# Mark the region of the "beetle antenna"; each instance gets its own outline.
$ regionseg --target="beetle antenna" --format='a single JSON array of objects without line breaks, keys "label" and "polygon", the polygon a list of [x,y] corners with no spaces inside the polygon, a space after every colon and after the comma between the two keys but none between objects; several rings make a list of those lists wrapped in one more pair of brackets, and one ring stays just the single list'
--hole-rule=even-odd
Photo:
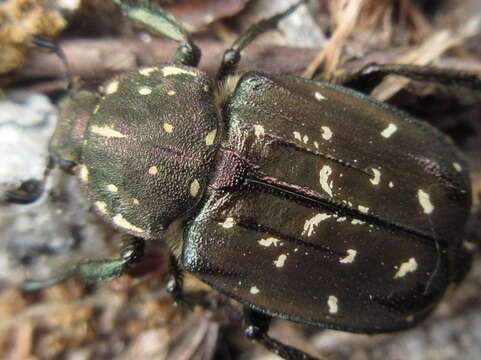
[{"label": "beetle antenna", "polygon": [[35,46],[39,48],[44,49],[49,52],[53,53],[63,62],[65,72],[64,75],[67,81],[67,87],[66,85],[67,90],[71,89],[71,80],[68,62],[67,58],[62,48],[51,38],[42,34],[38,34],[31,37],[31,43]]}]

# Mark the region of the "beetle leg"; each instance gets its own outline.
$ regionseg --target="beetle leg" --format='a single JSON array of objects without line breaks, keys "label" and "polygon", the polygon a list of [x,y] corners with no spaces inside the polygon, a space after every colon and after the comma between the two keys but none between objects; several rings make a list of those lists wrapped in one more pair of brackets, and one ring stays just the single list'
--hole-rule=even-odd
[{"label": "beetle leg", "polygon": [[176,303],[184,303],[185,301],[183,290],[183,273],[179,265],[177,258],[172,254],[170,254],[169,263],[169,267],[171,278],[167,283],[166,288],[167,291],[172,297]]},{"label": "beetle leg", "polygon": [[119,258],[115,259],[105,259],[80,262],[74,268],[64,272],[52,278],[45,280],[28,280],[23,283],[23,289],[29,291],[37,290],[57,284],[71,277],[75,277],[87,283],[103,281],[111,281],[121,276],[129,270],[132,264],[139,262],[143,256],[144,246],[144,240],[140,238],[129,236],[124,236]]},{"label": "beetle leg", "polygon": [[464,72],[451,69],[442,69],[438,68],[414,65],[392,64],[379,64],[373,63],[365,66],[355,73],[348,75],[340,81],[343,86],[357,90],[364,93],[369,93],[388,75],[397,75],[420,81],[432,82],[444,85],[457,85],[476,90],[481,90],[481,78],[478,74]]},{"label": "beetle leg", "polygon": [[225,51],[223,57],[221,65],[216,78],[220,80],[227,76],[232,74],[235,72],[237,65],[240,61],[241,57],[241,51],[256,38],[263,33],[276,28],[279,21],[293,13],[300,5],[306,4],[309,0],[301,0],[284,11],[273,16],[262,20],[248,28],[244,33],[242,33],[229,49]]},{"label": "beetle leg", "polygon": [[179,43],[177,50],[172,59],[172,63],[195,67],[198,65],[201,55],[201,50],[195,44],[190,34],[180,21],[171,14],[165,11],[161,8],[151,1],[140,1],[137,3],[127,0],[113,0],[122,10],[129,19],[146,26],[150,30]]},{"label": "beetle leg", "polygon": [[245,334],[249,339],[256,341],[275,354],[287,360],[320,360],[317,358],[313,357],[302,351],[279,341],[267,335],[271,319],[271,317],[246,307],[244,309],[244,315],[246,323]]}]

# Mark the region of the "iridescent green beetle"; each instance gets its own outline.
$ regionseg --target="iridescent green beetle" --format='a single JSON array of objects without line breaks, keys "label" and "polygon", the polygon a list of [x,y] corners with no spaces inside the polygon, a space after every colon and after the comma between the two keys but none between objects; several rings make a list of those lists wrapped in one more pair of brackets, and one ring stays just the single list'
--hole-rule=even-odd
[{"label": "iridescent green beetle", "polygon": [[433,310],[449,286],[460,281],[468,268],[475,245],[466,241],[462,230],[470,219],[471,188],[467,164],[452,142],[432,127],[353,89],[368,92],[385,74],[394,73],[418,79],[458,84],[481,90],[479,76],[421,67],[370,66],[347,78],[341,86],[290,76],[251,72],[236,74],[241,50],[259,34],[276,26],[277,22],[308,1],[302,0],[282,13],[254,25],[226,51],[216,80],[196,69],[201,54],[182,25],[169,14],[154,5],[133,6],[130,1],[114,0],[130,18],[181,44],[171,63],[144,68],[106,82],[101,94],[81,90],[63,103],[60,122],[51,142],[52,157],[61,168],[76,173],[99,215],[119,230],[134,236],[122,249],[120,259],[86,262],[52,280],[27,282],[26,287],[32,289],[52,284],[73,275],[89,280],[111,280],[126,272],[142,255],[143,239],[165,239],[176,251],[173,255],[174,280],[168,286],[175,297],[181,297],[181,271],[188,271],[221,292],[243,303],[248,320],[246,335],[287,359],[313,359],[309,355],[279,342],[267,335],[270,318],[277,317],[325,328],[364,333],[390,332],[415,326]]}]

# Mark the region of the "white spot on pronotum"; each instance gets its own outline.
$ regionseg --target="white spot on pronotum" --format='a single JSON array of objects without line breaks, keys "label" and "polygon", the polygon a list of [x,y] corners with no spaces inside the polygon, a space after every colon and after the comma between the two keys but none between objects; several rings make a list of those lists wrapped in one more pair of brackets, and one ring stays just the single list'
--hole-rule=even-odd
[{"label": "white spot on pronotum", "polygon": [[388,188],[393,188],[394,186],[394,184],[391,180],[388,185],[390,187]]},{"label": "white spot on pronotum", "polygon": [[327,100],[326,99],[321,93],[316,91],[314,94],[315,98],[319,101],[323,100]]},{"label": "white spot on pronotum", "polygon": [[106,214],[107,212],[107,204],[103,201],[97,201],[94,203],[97,209],[102,213]]},{"label": "white spot on pronotum", "polygon": [[315,227],[319,225],[319,223],[325,220],[330,218],[332,216],[325,213],[321,213],[314,216],[314,217],[310,219],[305,222],[302,234],[303,235],[311,236],[313,233],[315,229]]},{"label": "white spot on pronotum", "polygon": [[369,212],[369,207],[361,206],[363,205],[358,205],[358,209],[361,213],[366,214]]},{"label": "white spot on pronotum", "polygon": [[139,205],[140,203],[138,199],[134,198],[133,197],[132,201],[134,205]]},{"label": "white spot on pronotum", "polygon": [[96,114],[98,111],[100,107],[101,106],[97,104],[94,109],[93,112],[93,114]]},{"label": "white spot on pronotum", "polygon": [[468,250],[470,251],[474,251],[476,248],[476,244],[472,242],[468,241],[464,241],[463,243],[463,247]]},{"label": "white spot on pronotum", "polygon": [[322,126],[321,128],[322,132],[322,138],[325,140],[329,140],[331,139],[333,134],[330,128],[326,126]]},{"label": "white spot on pronotum", "polygon": [[146,86],[141,86],[143,87],[139,87],[138,90],[139,94],[144,95],[150,95],[152,93],[152,89],[151,88]]},{"label": "white spot on pronotum", "polygon": [[258,138],[265,135],[265,130],[263,126],[261,125],[253,125],[254,129],[255,136]]},{"label": "white spot on pronotum", "polygon": [[381,133],[382,136],[386,138],[389,138],[397,131],[398,127],[394,124],[390,123]]},{"label": "white spot on pronotum", "polygon": [[420,204],[425,214],[430,214],[434,210],[434,206],[432,204],[430,200],[430,195],[421,189],[419,189],[417,195]]},{"label": "white spot on pronotum", "polygon": [[462,171],[462,167],[459,163],[455,162],[453,162],[452,165],[454,169],[458,172],[461,172]]},{"label": "white spot on pronotum", "polygon": [[91,128],[91,132],[105,137],[112,138],[123,138],[127,137],[127,136],[116,130],[108,126],[102,126],[93,125]]},{"label": "white spot on pronotum", "polygon": [[394,276],[394,279],[405,277],[407,273],[413,272],[417,269],[418,265],[415,259],[416,258],[410,258],[408,261],[401,264],[398,271],[397,272]]},{"label": "white spot on pronotum", "polygon": [[412,315],[408,315],[405,319],[407,322],[411,322],[414,321],[415,318],[414,315],[410,314]]},{"label": "white spot on pronotum", "polygon": [[378,169],[372,168],[371,169],[374,175],[373,174],[373,178],[369,179],[372,184],[375,185],[379,185],[381,176],[381,173]]},{"label": "white spot on pronotum", "polygon": [[163,126],[164,130],[168,133],[172,133],[174,129],[174,126],[172,124],[164,122]]},{"label": "white spot on pronotum", "polygon": [[233,218],[231,217],[227,217],[224,222],[218,224],[221,225],[223,228],[228,229],[233,228],[235,224],[235,222]]},{"label": "white spot on pronotum", "polygon": [[340,258],[339,262],[343,264],[346,264],[353,263],[357,254],[357,251],[353,249],[348,249],[347,252],[347,256]]},{"label": "white spot on pronotum", "polygon": [[78,175],[80,179],[83,183],[88,183],[89,177],[89,172],[86,166],[82,164],[79,167]]},{"label": "white spot on pronotum", "polygon": [[314,141],[314,145],[316,149],[319,149],[319,143],[316,141]]},{"label": "white spot on pronotum", "polygon": [[250,293],[254,295],[258,294],[261,291],[255,286],[254,286],[250,288]]},{"label": "white spot on pronotum", "polygon": [[337,220],[337,222],[342,222],[346,221],[347,217],[343,216],[344,217],[339,217]]},{"label": "white spot on pronotum", "polygon": [[116,214],[112,219],[114,224],[115,224],[128,230],[134,231],[137,232],[144,232],[145,230],[141,228],[134,225],[124,218],[122,214]]},{"label": "white spot on pronotum", "polygon": [[116,193],[118,191],[118,187],[117,186],[113,184],[109,184],[108,186],[107,184],[107,190],[111,192]]},{"label": "white spot on pronotum", "polygon": [[280,268],[284,267],[286,259],[287,259],[287,255],[286,254],[282,254],[277,258],[278,259],[274,261],[274,265],[278,268]]},{"label": "white spot on pronotum", "polygon": [[154,72],[155,72],[159,70],[158,67],[150,67],[148,68],[144,68],[139,70],[139,73],[144,76],[149,77],[153,71]]},{"label": "white spot on pronotum", "polygon": [[307,135],[305,135],[304,134],[303,139],[304,144],[307,144],[309,139]]},{"label": "white spot on pronotum", "polygon": [[158,168],[155,166],[151,166],[148,171],[149,174],[152,175],[156,175],[158,172]]},{"label": "white spot on pronotum", "polygon": [[298,131],[294,131],[293,134],[295,138],[296,139],[300,141],[302,141],[301,135]]},{"label": "white spot on pronotum", "polygon": [[336,296],[332,295],[331,294],[328,298],[327,304],[329,309],[329,313],[334,314],[336,314],[338,311],[338,299]]},{"label": "white spot on pronotum", "polygon": [[207,146],[209,146],[213,145],[216,137],[217,129],[213,129],[213,130],[209,132],[205,138],[205,142]]},{"label": "white spot on pronotum", "polygon": [[360,225],[365,224],[365,222],[357,219],[353,219],[351,222],[352,225]]},{"label": "white spot on pronotum", "polygon": [[210,90],[209,86],[207,85],[206,84],[203,88],[204,92],[209,92]]},{"label": "white spot on pronotum", "polygon": [[332,173],[332,170],[330,166],[326,165],[324,165],[320,171],[320,183],[323,190],[332,197],[333,196],[332,189],[332,185],[333,187],[332,180],[329,184],[329,177]]},{"label": "white spot on pronotum", "polygon": [[262,246],[268,247],[272,246],[276,247],[280,241],[279,239],[273,237],[269,237],[269,238],[259,240],[258,243]]},{"label": "white spot on pronotum", "polygon": [[176,95],[176,91],[173,90],[169,90],[167,93],[167,95],[172,96]]},{"label": "white spot on pronotum", "polygon": [[196,197],[198,195],[200,188],[200,184],[198,180],[196,179],[191,183],[190,188],[190,193],[192,197]]},{"label": "white spot on pronotum", "polygon": [[113,94],[118,91],[119,86],[119,82],[120,81],[116,80],[111,82],[106,86],[105,90],[105,94],[109,95]]},{"label": "white spot on pronotum", "polygon": [[173,76],[183,74],[192,76],[197,77],[197,75],[195,72],[188,70],[187,70],[173,66],[167,66],[161,69],[164,76]]}]

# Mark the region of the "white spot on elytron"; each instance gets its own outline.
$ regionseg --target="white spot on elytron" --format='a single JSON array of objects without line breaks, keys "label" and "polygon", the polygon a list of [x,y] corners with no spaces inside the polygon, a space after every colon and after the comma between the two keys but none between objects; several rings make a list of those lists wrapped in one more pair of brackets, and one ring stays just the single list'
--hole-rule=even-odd
[{"label": "white spot on elytron", "polygon": [[390,137],[397,131],[398,127],[394,124],[390,123],[387,128],[384,129],[381,133],[382,136],[386,138],[388,138]]},{"label": "white spot on elytron", "polygon": [[190,193],[192,197],[196,197],[198,195],[200,188],[200,184],[198,180],[196,179],[191,183],[190,188]]},{"label": "white spot on elytron", "polygon": [[347,219],[344,215],[343,217],[339,217],[337,220],[337,222],[343,222]]},{"label": "white spot on elytron", "polygon": [[205,138],[206,145],[209,146],[213,145],[214,143],[217,131],[217,129],[213,129],[213,130],[209,132]]},{"label": "white spot on elytron", "polygon": [[388,185],[389,185],[390,188],[393,188],[394,186],[394,184],[391,180]]},{"label": "white spot on elytron", "polygon": [[258,242],[261,246],[270,247],[271,245],[275,247],[280,243],[280,240],[276,238],[272,237],[270,237],[268,238],[259,240]]},{"label": "white spot on elytron", "polygon": [[117,131],[112,128],[108,126],[103,126],[103,127],[95,125],[94,124],[91,128],[91,132],[105,137],[112,138],[123,138],[127,137],[127,136],[118,131]]},{"label": "white spot on elytron", "polygon": [[197,77],[197,75],[195,72],[183,69],[173,66],[167,66],[162,69],[163,76],[173,76],[183,74],[192,76]]},{"label": "white spot on elytron", "polygon": [[116,192],[118,191],[118,187],[117,186],[113,184],[109,184],[108,186],[107,184],[107,189],[111,192],[117,193]]},{"label": "white spot on elytron", "polygon": [[265,130],[263,126],[261,125],[253,125],[254,129],[255,136],[258,138],[265,135]]},{"label": "white spot on elytron", "polygon": [[115,93],[116,92],[117,92],[119,86],[119,82],[120,81],[116,80],[111,82],[106,86],[105,90],[105,94],[110,95]]},{"label": "white spot on elytron", "polygon": [[97,201],[94,203],[98,210],[103,213],[106,214],[107,212],[107,204],[103,201]]},{"label": "white spot on elytron", "polygon": [[348,255],[340,259],[339,262],[344,264],[353,263],[357,254],[357,251],[353,249],[348,249],[347,252]]},{"label": "white spot on elytron", "polygon": [[369,207],[361,206],[363,205],[358,205],[358,210],[362,213],[367,214],[369,211]]},{"label": "white spot on elytron", "polygon": [[164,130],[168,133],[172,133],[174,129],[173,125],[169,123],[165,123],[165,121],[163,125]]},{"label": "white spot on elytron", "polygon": [[320,171],[320,182],[322,189],[332,197],[333,196],[332,189],[332,185],[333,187],[332,180],[329,184],[328,179],[331,174],[332,174],[332,170],[330,166],[326,165],[324,165]]},{"label": "white spot on elytron", "polygon": [[284,267],[286,259],[287,259],[287,255],[286,254],[283,254],[279,255],[278,259],[273,262],[274,264],[277,268],[281,268]]},{"label": "white spot on elytron", "polygon": [[219,223],[223,228],[228,229],[233,228],[235,224],[235,222],[233,218],[231,217],[227,217],[223,223]]},{"label": "white spot on elytron", "polygon": [[404,319],[408,322],[410,322],[414,321],[415,317],[414,319],[414,314],[413,316],[412,314],[408,316]]},{"label": "white spot on elytron", "polygon": [[129,230],[137,232],[144,232],[145,230],[134,225],[127,220],[121,215],[123,214],[116,214],[112,219],[114,223],[115,224],[128,230]]},{"label": "white spot on elytron", "polygon": [[329,313],[334,314],[336,314],[338,311],[338,299],[336,296],[332,295],[330,295],[327,302],[329,309]]},{"label": "white spot on elytron", "polygon": [[327,99],[321,94],[322,93],[316,91],[314,95],[317,100],[319,101]]},{"label": "white spot on elytron", "polygon": [[464,241],[463,243],[463,247],[468,250],[471,251],[475,250],[476,248],[476,244],[472,242],[468,241]]},{"label": "white spot on elytron", "polygon": [[159,70],[158,67],[151,67],[147,68],[144,68],[139,70],[139,73],[144,76],[149,77],[152,72],[155,72]]},{"label": "white spot on elytron", "polygon": [[365,224],[365,222],[357,219],[353,219],[351,222],[352,225],[360,225]]},{"label": "white spot on elytron", "polygon": [[413,272],[417,269],[418,265],[415,259],[416,258],[411,258],[406,262],[401,264],[400,268],[394,276],[394,279],[403,277],[407,274],[411,272]]},{"label": "white spot on elytron", "polygon": [[452,164],[454,168],[457,172],[461,172],[462,171],[462,167],[459,163],[455,162]]},{"label": "white spot on elytron", "polygon": [[319,149],[319,145],[317,141],[314,141],[314,145],[316,149]]},{"label": "white spot on elytron", "polygon": [[258,294],[261,291],[255,286],[254,286],[250,288],[250,293],[254,295]]},{"label": "white spot on elytron", "polygon": [[93,112],[93,114],[96,114],[98,111],[100,107],[101,106],[97,104],[94,109]]},{"label": "white spot on elytron", "polygon": [[331,139],[333,134],[330,128],[326,126],[322,126],[321,128],[322,130],[322,136],[324,140],[329,140]]},{"label": "white spot on elytron", "polygon": [[80,179],[83,183],[88,183],[89,177],[89,172],[86,166],[84,165],[80,165],[79,167],[79,171],[78,175]]},{"label": "white spot on elytron", "polygon": [[313,234],[315,227],[319,225],[319,223],[325,220],[330,218],[332,216],[325,213],[321,213],[314,216],[314,217],[310,219],[305,222],[303,230],[302,235],[306,235],[309,237]]},{"label": "white spot on elytron", "polygon": [[210,91],[210,87],[207,85],[206,84],[203,88],[204,92],[209,92]]},{"label": "white spot on elytron", "polygon": [[419,202],[425,214],[431,214],[434,209],[434,207],[431,202],[429,194],[424,191],[421,189],[419,189],[417,194]]},{"label": "white spot on elytron", "polygon": [[149,174],[152,175],[156,175],[158,172],[158,168],[155,166],[151,166],[148,171]]},{"label": "white spot on elytron", "polygon": [[169,90],[167,93],[167,95],[172,96],[176,94],[176,91],[172,90]]},{"label": "white spot on elytron", "polygon": [[305,135],[304,134],[303,139],[304,144],[307,144],[309,139],[307,135]]},{"label": "white spot on elytron", "polygon": [[138,88],[138,90],[139,94],[144,95],[150,95],[152,93],[152,89],[150,87],[145,86]]},{"label": "white spot on elytron", "polygon": [[378,169],[372,168],[371,169],[374,175],[373,178],[369,179],[372,184],[375,185],[379,185],[381,176],[381,173]]},{"label": "white spot on elytron", "polygon": [[300,141],[302,141],[301,135],[298,131],[294,131],[293,134],[295,138],[296,139]]},{"label": "white spot on elytron", "polygon": [[132,201],[134,205],[139,205],[140,203],[138,199],[134,198],[133,197]]}]

